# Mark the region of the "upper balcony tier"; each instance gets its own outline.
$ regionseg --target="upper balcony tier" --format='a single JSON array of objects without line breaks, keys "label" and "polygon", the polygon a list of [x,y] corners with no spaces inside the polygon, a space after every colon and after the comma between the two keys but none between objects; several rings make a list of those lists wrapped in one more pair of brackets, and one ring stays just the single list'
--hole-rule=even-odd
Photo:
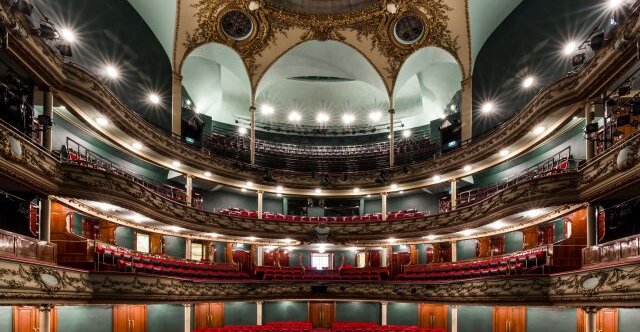
[{"label": "upper balcony tier", "polygon": [[[355,162],[353,168],[336,169],[329,167],[324,168],[322,176],[305,168],[305,161],[312,158],[322,159],[318,163],[334,163],[323,157],[318,157],[319,152],[314,148],[298,153],[279,144],[265,143],[258,151],[257,166],[245,161],[246,157],[236,158],[223,155],[207,145],[200,147],[185,142],[182,138],[171,135],[144,120],[115,95],[101,79],[84,68],[63,60],[40,38],[10,38],[9,54],[19,62],[41,85],[51,87],[60,101],[71,111],[96,131],[117,145],[144,159],[179,172],[235,187],[241,187],[248,181],[253,181],[257,190],[275,192],[276,185],[281,186],[284,194],[315,195],[314,188],[325,185],[322,195],[351,195],[354,187],[360,187],[363,194],[385,192],[389,183],[397,183],[399,190],[419,188],[446,180],[464,177],[472,172],[462,170],[464,165],[471,165],[474,172],[490,167],[539,145],[582,110],[587,100],[597,96],[619,78],[630,66],[635,59],[636,49],[631,41],[636,39],[640,33],[640,24],[637,11],[631,14],[604,48],[577,71],[570,73],[548,85],[519,112],[492,132],[462,143],[458,149],[445,153],[433,153],[429,145],[410,146],[406,164],[403,160],[402,144],[398,149],[399,165],[391,167],[382,163]],[[4,12],[5,19],[31,29],[21,16]],[[334,164],[350,165],[349,160],[354,156],[344,156]],[[366,159],[372,145],[356,156],[360,159]],[[97,120],[102,117],[108,118],[110,125],[102,127]],[[141,150],[131,149],[132,142],[139,142],[145,147]],[[275,162],[285,156],[293,161],[294,168],[285,162]],[[543,126],[543,133],[534,134],[533,128]],[[507,149],[508,153],[502,155],[497,152]],[[176,167],[175,160],[181,161]]]}]

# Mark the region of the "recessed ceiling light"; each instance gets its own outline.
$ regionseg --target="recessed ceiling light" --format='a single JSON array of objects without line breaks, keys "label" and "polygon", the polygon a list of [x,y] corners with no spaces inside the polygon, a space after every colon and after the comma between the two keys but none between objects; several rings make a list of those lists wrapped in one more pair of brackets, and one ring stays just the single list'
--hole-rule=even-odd
[{"label": "recessed ceiling light", "polygon": [[482,109],[481,109],[483,113],[488,113],[494,110],[494,104],[492,103],[485,103],[482,107]]},{"label": "recessed ceiling light", "polygon": [[535,81],[534,77],[530,76],[528,76],[523,80],[522,85],[525,88],[529,88],[533,86],[535,82]]},{"label": "recessed ceiling light", "polygon": [[245,188],[241,188],[242,193],[243,192],[246,192],[248,190]]},{"label": "recessed ceiling light", "polygon": [[347,113],[342,116],[342,120],[345,125],[349,125],[353,123],[355,121],[355,117],[353,114]]},{"label": "recessed ceiling light", "polygon": [[283,195],[281,193],[277,193],[276,197],[277,196],[278,197],[282,197]]},{"label": "recessed ceiling light", "polygon": [[174,161],[173,160],[172,165],[176,167],[180,167],[181,166],[181,162],[179,161]]},{"label": "recessed ceiling light", "polygon": [[441,180],[441,176],[437,175],[434,175],[433,178],[434,182],[435,180],[436,182]]},{"label": "recessed ceiling light", "polygon": [[135,213],[129,217],[129,219],[135,222],[139,223],[144,221],[148,219],[147,218],[137,213]]},{"label": "recessed ceiling light", "polygon": [[411,137],[412,132],[410,131],[412,130],[406,129],[408,130],[404,130],[402,133],[402,135],[404,138],[408,138]]},{"label": "recessed ceiling light", "polygon": [[264,103],[261,107],[261,113],[265,115],[271,115],[274,113],[274,109],[271,105],[265,104]]},{"label": "recessed ceiling light", "polygon": [[358,187],[354,188],[353,189],[354,194],[355,193],[359,193],[360,192],[360,188],[356,188]]},{"label": "recessed ceiling light", "polygon": [[371,194],[367,194],[366,197],[369,198],[371,197]]},{"label": "recessed ceiling light", "polygon": [[399,194],[404,194],[404,191],[400,191]]},{"label": "recessed ceiling light", "polygon": [[152,93],[148,95],[148,98],[149,102],[156,105],[160,103],[161,100],[159,95],[155,93]]},{"label": "recessed ceiling light", "polygon": [[66,41],[70,43],[72,43],[76,41],[76,37],[75,33],[71,30],[67,28],[63,28],[60,32],[60,36]]},{"label": "recessed ceiling light", "polygon": [[509,155],[510,151],[507,149],[502,149],[501,151],[500,149],[499,155],[504,157]]},{"label": "recessed ceiling light", "polygon": [[537,135],[541,134],[547,129],[543,126],[538,126],[534,128],[533,133]]},{"label": "recessed ceiling light", "polygon": [[212,176],[212,173],[207,171],[207,172],[204,173],[205,178],[206,177],[208,177]]},{"label": "recessed ceiling light", "polygon": [[143,148],[143,145],[139,142],[136,141],[132,143],[132,148],[136,150],[139,150]]},{"label": "recessed ceiling light", "polygon": [[563,53],[568,56],[573,54],[578,48],[578,44],[574,41],[570,41],[566,43],[563,49]]},{"label": "recessed ceiling light", "polygon": [[245,187],[251,187],[255,184],[251,181],[246,181],[245,185],[247,186]]},{"label": "recessed ceiling light", "polygon": [[624,3],[624,0],[609,0],[608,4],[609,8],[613,9],[617,8]]},{"label": "recessed ceiling light", "polygon": [[276,187],[276,192],[282,192],[283,190],[283,186],[279,185]]},{"label": "recessed ceiling light", "polygon": [[216,238],[220,236],[220,234],[216,233],[209,233],[209,236],[212,237]]},{"label": "recessed ceiling light", "polygon": [[289,114],[288,119],[291,123],[292,122],[296,123],[301,121],[302,120],[302,116],[298,112],[294,111]]},{"label": "recessed ceiling light", "polygon": [[316,194],[320,194],[322,191],[322,189],[320,188],[316,188],[315,191]]},{"label": "recessed ceiling light", "polygon": [[531,218],[535,218],[543,214],[543,211],[539,209],[533,209],[525,212],[525,216]]},{"label": "recessed ceiling light", "polygon": [[330,116],[327,114],[323,112],[319,112],[316,117],[316,121],[319,123],[326,123],[330,120]]},{"label": "recessed ceiling light", "polygon": [[382,117],[382,113],[379,111],[374,111],[370,113],[368,117],[369,117],[370,120],[374,122],[379,121]]},{"label": "recessed ceiling light", "polygon": [[499,220],[489,225],[492,228],[498,230],[506,226],[507,225],[503,222]]},{"label": "recessed ceiling light", "polygon": [[348,249],[352,252],[355,252],[359,249],[355,247],[351,247]]},{"label": "recessed ceiling light", "polygon": [[392,188],[394,190],[398,188],[398,184],[392,183],[394,184],[391,184],[390,188],[391,186],[391,190]]},{"label": "recessed ceiling light", "polygon": [[104,70],[106,76],[112,79],[117,79],[119,76],[119,72],[117,68],[115,66],[111,65],[107,65]]},{"label": "recessed ceiling light", "polygon": [[388,238],[386,241],[389,243],[395,243],[396,241],[396,239],[391,237],[392,238]]},{"label": "recessed ceiling light", "polygon": [[97,117],[96,120],[97,124],[104,127],[109,125],[109,121],[106,118],[102,117]]},{"label": "recessed ceiling light", "polygon": [[457,105],[454,104],[450,105],[450,109],[451,111],[455,111],[456,110],[456,106]]},{"label": "recessed ceiling light", "polygon": [[253,236],[251,236],[247,238],[249,241],[255,241],[257,238]]},{"label": "recessed ceiling light", "polygon": [[247,128],[243,127],[239,127],[238,130],[238,134],[241,136],[243,136],[247,134]]},{"label": "recessed ceiling light", "polygon": [[167,227],[170,231],[177,232],[181,232],[183,229],[181,227],[177,226],[169,226]]},{"label": "recessed ceiling light", "polygon": [[437,237],[434,235],[428,235],[424,237],[425,239],[429,240],[433,240]]},{"label": "recessed ceiling light", "polygon": [[469,165],[465,165],[467,166],[464,166],[463,170],[466,172],[468,172],[472,170],[472,167]]},{"label": "recessed ceiling light", "polygon": [[464,236],[468,236],[474,233],[474,231],[470,229],[466,229],[464,230],[459,232],[460,234]]}]

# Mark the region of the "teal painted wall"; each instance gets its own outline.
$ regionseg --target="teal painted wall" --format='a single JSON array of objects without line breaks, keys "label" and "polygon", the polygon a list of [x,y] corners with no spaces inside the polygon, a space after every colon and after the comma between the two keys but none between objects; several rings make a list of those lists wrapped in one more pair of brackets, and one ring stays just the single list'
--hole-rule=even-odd
[{"label": "teal painted wall", "polygon": [[409,252],[410,250],[410,246],[408,245],[393,245],[392,248],[392,252]]},{"label": "teal painted wall", "polygon": [[462,240],[456,242],[456,251],[457,249],[456,255],[458,261],[472,259],[476,257],[476,252],[477,240],[473,239],[468,240]]},{"label": "teal painted wall", "polygon": [[[438,210],[438,196],[419,190],[405,193],[404,194],[394,193],[389,194],[387,201],[387,212],[412,209],[416,209],[420,211],[429,211],[435,214]],[[375,212],[381,212],[379,210]]]},{"label": "teal painted wall", "polygon": [[381,211],[381,201],[379,196],[377,195],[376,195],[369,198],[365,198],[364,203],[364,209],[363,209],[365,214],[369,214],[380,213]]},{"label": "teal painted wall", "polygon": [[224,325],[256,325],[257,306],[255,302],[224,302]]},{"label": "teal painted wall", "polygon": [[555,234],[554,239],[555,237],[555,242],[558,242],[564,240],[565,236],[565,227],[564,220],[562,219],[558,219],[554,221],[555,225],[554,227],[555,229]]},{"label": "teal painted wall", "polygon": [[371,322],[380,323],[381,314],[380,313],[380,304],[372,302],[336,302],[336,321],[341,322],[347,321],[362,322]]},{"label": "teal painted wall", "polygon": [[177,258],[186,258],[186,241],[183,237],[169,236],[163,236],[163,245],[164,253],[169,256]]},{"label": "teal painted wall", "polygon": [[295,266],[296,267],[300,266],[300,258],[298,257],[302,256],[302,262],[303,266],[311,266],[311,251],[307,250],[295,250],[289,253],[289,263],[291,267]]},{"label": "teal painted wall", "polygon": [[547,332],[551,331],[556,332],[575,332],[577,329],[577,316],[575,308],[553,308],[531,307],[527,307],[526,314],[526,332]]},{"label": "teal painted wall", "polygon": [[57,306],[58,316],[58,331],[71,332],[83,332],[87,331],[98,332],[111,332],[113,315],[111,306]]},{"label": "teal painted wall", "polygon": [[263,198],[263,211],[267,211],[275,213],[283,213],[283,199],[281,198],[273,197],[267,197],[267,195],[266,194]]},{"label": "teal painted wall", "polygon": [[458,331],[471,332],[492,332],[493,307],[488,306],[458,306]]},{"label": "teal painted wall", "polygon": [[334,268],[339,268],[342,262],[342,255],[344,255],[344,264],[347,265],[351,265],[355,267],[355,260],[356,253],[352,251],[348,250],[344,251],[337,251],[333,252],[334,254]]},{"label": "teal painted wall", "polygon": [[225,263],[226,261],[226,257],[227,243],[225,242],[215,242],[216,251],[215,256],[215,261],[219,263]]},{"label": "teal painted wall", "polygon": [[429,244],[419,244],[415,246],[418,254],[418,264],[427,264],[427,257],[426,252],[427,248],[432,247],[433,246]]},{"label": "teal painted wall", "polygon": [[393,302],[388,304],[387,313],[388,325],[418,325],[418,303],[399,303]]},{"label": "teal painted wall", "polygon": [[147,313],[148,331],[159,332],[176,332],[183,331],[184,327],[184,306],[180,304],[160,304],[156,305],[147,305]]},{"label": "teal painted wall", "polygon": [[640,309],[636,308],[629,309],[623,308],[619,308],[618,319],[619,317],[618,328],[619,332],[635,332],[639,330],[640,324]]},{"label": "teal painted wall", "polygon": [[308,303],[306,302],[280,301],[282,302],[263,302],[263,323],[283,321],[308,321]]},{"label": "teal painted wall", "polygon": [[237,208],[249,210],[257,210],[257,194],[254,192],[249,192],[243,193],[233,190],[224,189],[204,193],[204,205],[206,210],[218,210],[230,208]]},{"label": "teal painted wall", "polygon": [[0,331],[4,332],[5,331],[9,332],[13,330],[12,322],[13,318],[13,308],[10,306],[0,306]]},{"label": "teal painted wall", "polygon": [[135,233],[134,229],[128,227],[122,226],[118,226],[115,231],[115,241],[117,245],[130,249],[135,250]]},{"label": "teal painted wall", "polygon": [[520,231],[513,231],[515,232],[510,232],[505,234],[505,254],[507,254],[522,250],[523,248],[523,233]]}]

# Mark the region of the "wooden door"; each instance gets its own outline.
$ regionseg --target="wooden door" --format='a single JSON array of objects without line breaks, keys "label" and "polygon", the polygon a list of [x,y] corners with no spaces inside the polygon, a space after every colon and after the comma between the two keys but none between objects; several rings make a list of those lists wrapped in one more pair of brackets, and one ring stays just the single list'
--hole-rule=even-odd
[{"label": "wooden door", "polygon": [[224,323],[224,310],[223,303],[199,303],[194,306],[194,325],[196,329],[206,328],[207,327],[222,327]]},{"label": "wooden door", "polygon": [[505,245],[504,242],[504,236],[497,236],[499,237],[495,237],[491,238],[490,243],[491,250],[490,252],[491,256],[499,256],[504,254]]},{"label": "wooden door", "polygon": [[448,319],[447,321],[448,314],[447,305],[431,304],[427,304],[421,303],[419,306],[419,326],[423,328],[437,328],[448,329]]},{"label": "wooden door", "polygon": [[553,244],[555,241],[555,228],[553,223],[542,228],[542,244]]},{"label": "wooden door", "polygon": [[15,306],[13,309],[13,320],[14,332],[31,332],[36,331],[39,327],[39,313],[36,307],[24,306]]},{"label": "wooden door", "polygon": [[252,272],[253,264],[252,265],[251,255],[249,251],[241,250],[234,250],[232,256],[233,254],[233,262],[239,264],[241,271],[245,272],[249,274]]},{"label": "wooden door", "polygon": [[224,304],[222,303],[210,303],[209,306],[209,310],[211,317],[211,327],[223,327],[224,323]]},{"label": "wooden door", "polygon": [[146,309],[146,305],[113,305],[113,332],[147,332],[147,323],[146,318],[147,314]]},{"label": "wooden door", "polygon": [[596,321],[596,328],[597,332],[618,332],[618,309],[612,308],[605,308],[598,310]]},{"label": "wooden door", "polygon": [[335,320],[335,302],[309,302],[309,317],[312,324],[313,328],[319,328],[330,329],[332,325]]},{"label": "wooden door", "polygon": [[526,328],[526,307],[494,307],[493,316],[493,332],[525,332]]},{"label": "wooden door", "polygon": [[392,270],[392,275],[395,275],[403,272],[403,266],[409,264],[411,260],[410,253],[408,252],[397,252],[392,254],[392,267],[391,265]]}]

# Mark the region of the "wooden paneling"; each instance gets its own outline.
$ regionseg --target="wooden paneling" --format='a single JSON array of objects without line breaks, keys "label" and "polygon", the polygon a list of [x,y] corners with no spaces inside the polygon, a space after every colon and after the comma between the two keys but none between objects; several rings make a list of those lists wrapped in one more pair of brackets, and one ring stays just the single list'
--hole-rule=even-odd
[{"label": "wooden paneling", "polygon": [[309,310],[308,317],[312,324],[313,328],[320,328],[329,329],[332,325],[335,320],[335,302],[309,302]]},{"label": "wooden paneling", "polygon": [[526,328],[526,309],[524,306],[514,307],[503,307],[495,306],[493,312],[493,332],[525,332]]},{"label": "wooden paneling", "polygon": [[596,330],[599,332],[618,332],[618,309],[614,308],[605,308],[598,310],[596,321]]},{"label": "wooden paneling", "polygon": [[586,209],[581,209],[565,217],[565,233],[567,233],[567,229],[571,229],[570,233],[568,238],[555,244],[553,250],[553,261],[552,263],[554,267],[566,268],[579,267],[582,265],[582,249],[586,247],[586,228],[587,218]]},{"label": "wooden paneling", "polygon": [[111,223],[107,221],[100,221],[99,230],[97,236],[98,240],[110,244],[115,245],[115,231],[118,225],[114,223]]},{"label": "wooden paneling", "polygon": [[486,237],[482,238],[479,238],[478,241],[479,253],[478,257],[481,258],[485,258],[490,256],[491,254],[491,242],[490,238]]},{"label": "wooden paneling", "polygon": [[163,244],[162,240],[163,236],[161,234],[151,233],[150,236],[150,254],[157,255],[162,254],[163,252]]},{"label": "wooden paneling", "polygon": [[29,306],[15,306],[13,309],[13,332],[32,332],[36,331],[39,327],[39,313],[37,308]]},{"label": "wooden paneling", "polygon": [[419,312],[418,317],[418,323],[420,327],[427,328],[438,328],[447,329],[448,325],[448,314],[447,305],[431,304],[420,303],[418,309]]},{"label": "wooden paneling", "polygon": [[147,309],[146,305],[113,305],[113,332],[147,332]]},{"label": "wooden paneling", "polygon": [[523,234],[523,249],[525,250],[537,247],[539,244],[540,246],[540,241],[541,233],[539,228],[538,225],[534,225],[526,228],[522,230]]},{"label": "wooden paneling", "polygon": [[224,324],[224,303],[199,303],[194,305],[194,328],[199,329],[209,327],[222,327]]}]

